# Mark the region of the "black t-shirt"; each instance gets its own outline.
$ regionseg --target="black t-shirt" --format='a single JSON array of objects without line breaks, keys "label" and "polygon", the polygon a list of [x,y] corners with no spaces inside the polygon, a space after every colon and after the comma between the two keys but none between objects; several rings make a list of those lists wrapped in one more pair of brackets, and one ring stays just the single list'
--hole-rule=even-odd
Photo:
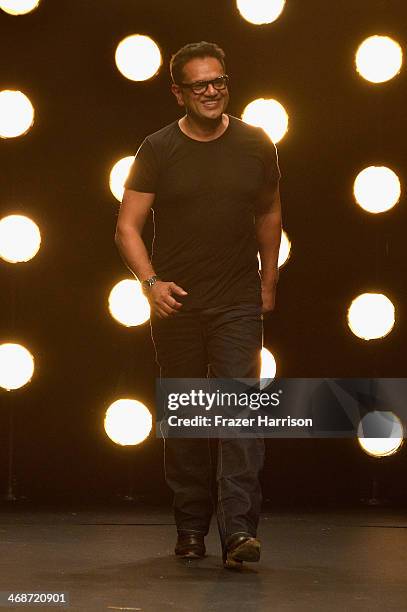
[{"label": "black t-shirt", "polygon": [[183,309],[206,308],[239,302],[250,302],[261,304],[261,283],[258,266],[254,214],[257,195],[261,186],[266,182],[273,190],[280,177],[276,147],[262,129],[252,126],[229,114],[229,125],[221,136],[211,141],[198,141],[182,133],[177,120],[145,138],[138,151],[125,184],[126,188],[142,192],[156,193],[153,205],[154,235],[151,260],[154,270],[161,280],[174,282],[188,292],[186,297],[175,296],[183,305]]}]

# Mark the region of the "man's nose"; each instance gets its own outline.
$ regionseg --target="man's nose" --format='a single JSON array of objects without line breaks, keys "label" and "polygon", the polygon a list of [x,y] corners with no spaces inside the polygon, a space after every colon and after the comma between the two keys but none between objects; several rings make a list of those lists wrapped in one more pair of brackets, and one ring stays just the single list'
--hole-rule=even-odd
[{"label": "man's nose", "polygon": [[212,83],[209,83],[206,91],[206,95],[212,95],[210,96],[217,95],[218,92],[217,91]]}]

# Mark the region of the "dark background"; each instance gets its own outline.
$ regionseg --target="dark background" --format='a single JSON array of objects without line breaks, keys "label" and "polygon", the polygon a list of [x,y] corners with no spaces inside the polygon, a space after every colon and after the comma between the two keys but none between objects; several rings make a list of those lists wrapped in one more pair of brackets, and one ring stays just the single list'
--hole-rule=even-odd
[{"label": "dark background", "polygon": [[[119,205],[108,188],[109,171],[119,158],[134,154],[143,138],[183,114],[170,91],[168,65],[171,54],[186,43],[201,40],[216,41],[226,52],[228,73],[231,77],[229,113],[239,117],[248,102],[258,97],[276,97],[290,115],[289,131],[279,145],[284,226],[292,242],[292,257],[281,273],[275,314],[265,322],[265,345],[276,355],[279,377],[405,377],[406,200],[387,213],[371,216],[353,203],[352,190],[355,175],[367,165],[387,165],[399,174],[403,186],[405,172],[406,88],[405,66],[399,76],[385,84],[372,85],[357,76],[353,56],[360,43],[371,34],[388,34],[405,47],[406,6],[401,0],[360,0],[345,2],[288,0],[281,17],[274,24],[258,27],[242,19],[232,1],[84,0],[42,0],[38,9],[26,16],[12,17],[0,11],[0,89],[21,89],[31,100],[36,110],[34,127],[24,137],[1,141],[0,214],[28,214],[39,226],[43,237],[40,251],[32,261],[17,266],[0,261],[1,313],[0,342],[21,342],[34,354],[36,367],[32,382],[19,390],[0,393],[0,488],[6,490],[9,412],[13,407],[15,418],[15,489],[18,495],[33,500],[113,500],[133,488],[138,497],[161,502],[171,499],[162,474],[162,442],[153,436],[137,448],[119,448],[107,438],[102,427],[105,410],[116,398],[132,396],[153,407],[156,373],[149,324],[129,329],[112,320],[106,305],[110,290],[121,278],[130,278],[113,241]],[[356,502],[371,495],[372,478],[378,479],[380,496],[401,504],[407,500],[405,485],[406,447],[386,460],[370,459],[353,440],[267,440],[267,460],[263,476],[265,497],[276,504]],[[382,291],[395,303],[397,320],[394,330],[384,339],[368,342],[356,338],[347,327],[346,312],[352,299],[364,291]],[[133,33],[149,34],[161,47],[164,62],[159,74],[147,82],[125,80],[114,65],[114,53],[120,40]]]}]

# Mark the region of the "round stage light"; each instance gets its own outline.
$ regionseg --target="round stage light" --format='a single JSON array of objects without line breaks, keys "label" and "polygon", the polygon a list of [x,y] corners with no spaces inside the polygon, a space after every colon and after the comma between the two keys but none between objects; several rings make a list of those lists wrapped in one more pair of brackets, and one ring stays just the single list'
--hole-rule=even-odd
[{"label": "round stage light", "polygon": [[135,279],[125,279],[116,284],[111,291],[109,297],[109,310],[114,319],[120,323],[128,327],[140,325],[146,322],[150,316],[150,306],[148,301],[142,291],[141,285],[139,281]]},{"label": "round stage light", "polygon": [[357,203],[366,211],[372,213],[379,213],[387,211],[396,205],[400,199],[401,191],[400,181],[397,175],[391,169],[381,166],[370,166],[361,171],[356,178],[354,184],[354,196]]},{"label": "round stage light", "polygon": [[12,15],[23,15],[28,13],[35,9],[38,5],[40,0],[0,0],[0,8],[6,12]]},{"label": "round stage light", "polygon": [[116,50],[115,59],[117,67],[121,74],[127,78],[134,81],[143,81],[152,78],[158,71],[162,63],[162,59],[160,50],[158,46],[150,37],[142,35],[136,34],[127,37],[120,42]]},{"label": "round stage light", "polygon": [[[372,411],[364,416],[361,420],[358,427],[358,441],[363,450],[368,454],[375,457],[382,457],[389,456],[397,452],[403,443],[404,432],[402,424],[398,416],[390,411]],[[368,437],[369,434],[380,435],[380,437]]]},{"label": "round stage light", "polygon": [[119,399],[112,404],[106,411],[104,422],[104,428],[107,435],[112,441],[119,445],[126,446],[139,444],[145,440],[151,432],[152,426],[152,416],[149,410],[142,402],[132,399]]},{"label": "round stage light", "polygon": [[237,0],[237,7],[242,17],[249,22],[256,25],[268,24],[275,21],[279,17],[283,10],[285,5],[285,0]]},{"label": "round stage light", "polygon": [[382,83],[391,79],[399,73],[403,62],[403,55],[402,50],[399,44],[388,36],[383,36],[375,35],[366,39],[359,47],[356,53],[355,60],[357,72],[365,79],[373,83]]},{"label": "round stage light", "polygon": [[264,346],[261,351],[261,371],[260,375],[261,379],[260,384],[260,388],[262,389],[268,386],[272,382],[276,375],[276,362],[274,357],[272,353],[267,349]]},{"label": "round stage light", "polygon": [[28,97],[20,91],[10,90],[4,90],[0,92],[0,138],[10,138],[24,135],[32,127],[34,120],[34,109]]},{"label": "round stage light", "polygon": [[0,345],[0,386],[8,391],[22,387],[31,380],[34,370],[34,359],[31,353],[22,345],[14,343],[4,343]]},{"label": "round stage light", "polygon": [[120,202],[121,202],[123,198],[124,188],[124,184],[128,176],[129,172],[134,160],[134,155],[123,158],[116,162],[112,169],[110,173],[109,182],[110,189],[115,198]]},{"label": "round stage light", "polygon": [[288,129],[288,115],[283,106],[277,101],[273,99],[265,99],[261,98],[253,101],[246,106],[243,112],[242,117],[243,121],[252,125],[260,127],[265,131],[274,143],[278,143],[284,136]]},{"label": "round stage light", "polygon": [[282,232],[278,260],[278,267],[280,268],[285,265],[289,258],[291,254],[291,242],[288,237],[284,229]]},{"label": "round stage light", "polygon": [[[283,267],[288,260],[290,256],[291,252],[291,243],[285,231],[283,229],[281,236],[281,240],[279,249],[278,262],[278,266],[279,268]],[[258,253],[259,270],[261,270],[261,262],[260,253]]]},{"label": "round stage light", "polygon": [[23,215],[10,215],[0,220],[0,257],[9,263],[26,262],[32,259],[39,250],[41,242],[41,235],[38,227],[35,222]]},{"label": "round stage light", "polygon": [[395,309],[393,304],[385,295],[377,293],[365,293],[360,295],[352,301],[347,313],[348,324],[352,332],[361,339],[368,340],[381,338],[389,334],[393,327],[395,322]]}]

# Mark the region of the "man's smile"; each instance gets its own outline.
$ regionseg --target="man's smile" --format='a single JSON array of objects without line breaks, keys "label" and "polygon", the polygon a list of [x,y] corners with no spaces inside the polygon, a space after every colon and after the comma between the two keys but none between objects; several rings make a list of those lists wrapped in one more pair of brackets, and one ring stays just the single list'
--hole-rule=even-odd
[{"label": "man's smile", "polygon": [[213,100],[203,101],[202,104],[206,107],[211,108],[217,106],[217,105],[220,101],[220,99],[216,99],[218,100]]}]

